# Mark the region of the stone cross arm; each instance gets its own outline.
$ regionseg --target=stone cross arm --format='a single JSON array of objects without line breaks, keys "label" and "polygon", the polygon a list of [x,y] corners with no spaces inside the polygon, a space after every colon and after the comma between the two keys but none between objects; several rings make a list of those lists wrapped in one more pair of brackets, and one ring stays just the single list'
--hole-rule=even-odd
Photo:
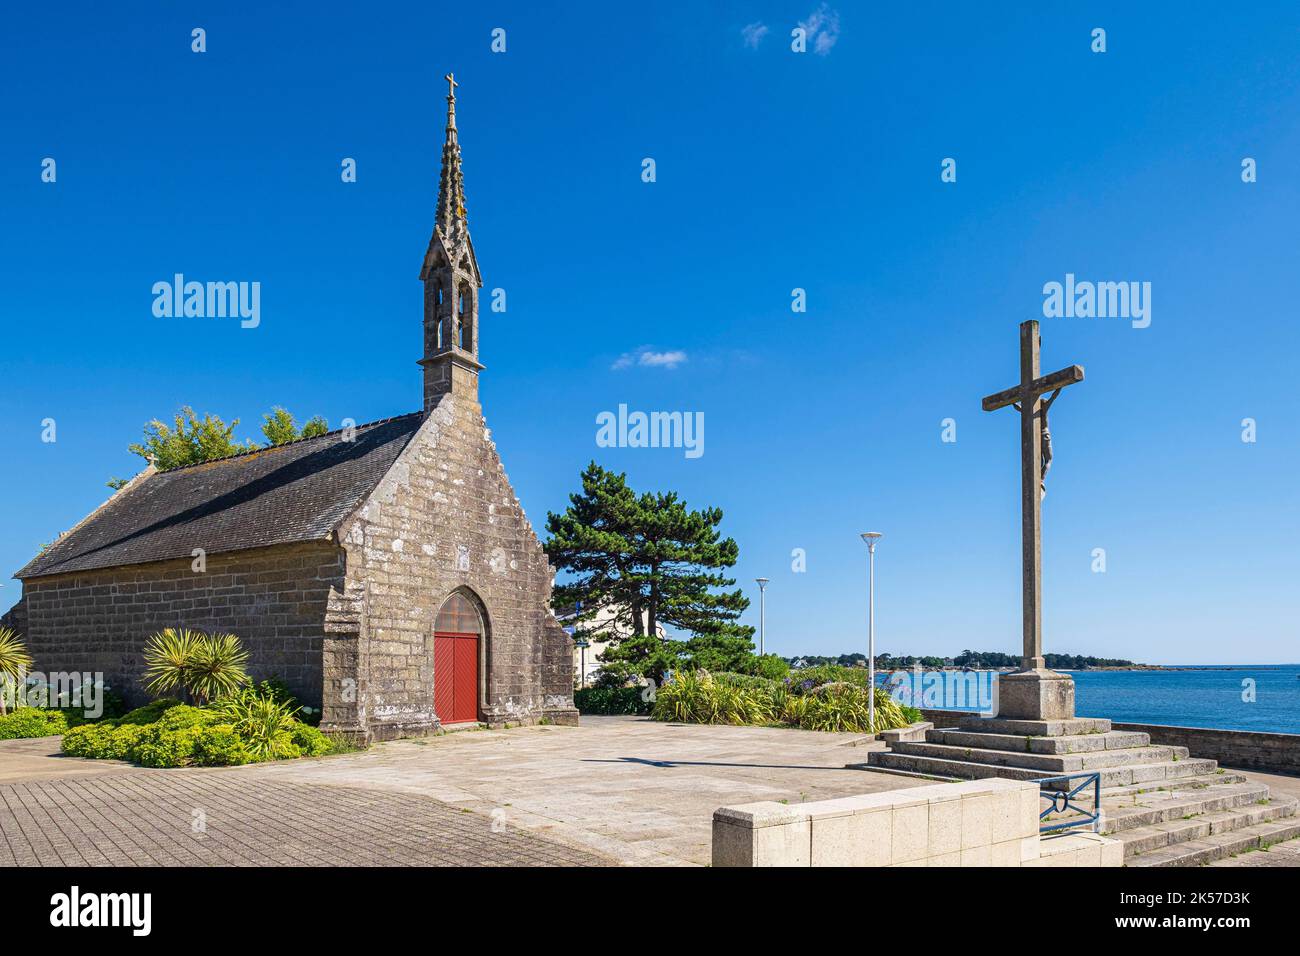
[{"label": "stone cross arm", "polygon": [[1014,404],[1028,398],[1034,398],[1040,395],[1084,380],[1084,369],[1078,365],[1073,365],[1050,374],[1033,379],[1027,386],[1019,385],[1013,387],[983,398],[982,403],[983,410],[991,411]]}]

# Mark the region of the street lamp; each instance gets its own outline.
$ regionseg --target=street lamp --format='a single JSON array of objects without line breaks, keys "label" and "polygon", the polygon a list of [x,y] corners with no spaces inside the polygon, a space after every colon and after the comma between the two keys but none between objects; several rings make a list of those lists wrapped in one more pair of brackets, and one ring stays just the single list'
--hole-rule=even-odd
[{"label": "street lamp", "polygon": [[875,729],[875,663],[874,640],[874,556],[876,543],[884,535],[879,532],[865,532],[860,535],[869,550],[869,649],[868,658],[869,680],[869,716],[870,730],[874,735]]},{"label": "street lamp", "polygon": [[585,684],[587,675],[586,668],[586,650],[591,644],[584,638],[580,638],[576,641],[576,645],[580,650],[580,659],[581,687],[585,688]]},{"label": "street lamp", "polygon": [[760,656],[764,656],[765,620],[765,589],[770,580],[764,577],[760,577],[755,579],[760,588]]}]

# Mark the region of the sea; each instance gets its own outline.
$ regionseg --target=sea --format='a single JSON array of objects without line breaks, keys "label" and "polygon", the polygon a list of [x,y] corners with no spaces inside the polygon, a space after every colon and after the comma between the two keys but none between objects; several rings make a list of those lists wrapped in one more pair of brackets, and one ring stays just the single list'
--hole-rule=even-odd
[{"label": "sea", "polygon": [[1281,665],[1217,665],[1185,669],[1117,671],[1068,671],[1075,680],[1076,715],[1108,718],[1116,722],[1123,722],[1300,734],[1300,664]]}]

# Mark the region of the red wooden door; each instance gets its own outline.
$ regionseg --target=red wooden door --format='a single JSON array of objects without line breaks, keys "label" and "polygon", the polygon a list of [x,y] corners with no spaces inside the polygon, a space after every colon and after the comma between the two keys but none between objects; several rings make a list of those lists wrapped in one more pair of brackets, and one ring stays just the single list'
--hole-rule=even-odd
[{"label": "red wooden door", "polygon": [[478,635],[446,632],[436,632],[434,649],[435,710],[442,723],[453,723],[478,720]]}]

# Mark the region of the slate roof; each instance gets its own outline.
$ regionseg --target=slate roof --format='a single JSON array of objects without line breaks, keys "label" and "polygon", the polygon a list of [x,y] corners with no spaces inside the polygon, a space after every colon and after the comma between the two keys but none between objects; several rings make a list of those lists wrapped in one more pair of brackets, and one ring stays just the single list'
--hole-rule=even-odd
[{"label": "slate roof", "polygon": [[190,557],[196,547],[210,554],[327,538],[365,499],[385,475],[423,421],[422,412],[356,426],[353,441],[343,441],[341,431],[149,475],[119,493],[14,575],[22,579],[62,573]]}]

